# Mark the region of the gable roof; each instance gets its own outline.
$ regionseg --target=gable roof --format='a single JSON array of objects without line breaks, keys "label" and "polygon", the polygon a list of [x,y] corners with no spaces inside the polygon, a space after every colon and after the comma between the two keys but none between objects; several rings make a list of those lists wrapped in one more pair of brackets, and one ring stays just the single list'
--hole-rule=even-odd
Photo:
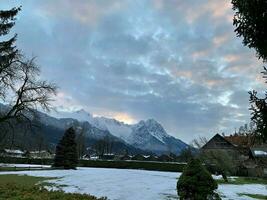
[{"label": "gable roof", "polygon": [[239,135],[232,135],[228,136],[224,136],[224,138],[233,144],[241,147],[247,147],[252,146],[252,138],[251,136]]},{"label": "gable roof", "polygon": [[251,153],[253,157],[258,158],[267,158],[267,147],[253,147],[251,148],[250,149]]},{"label": "gable roof", "polygon": [[219,134],[217,134],[211,138],[202,148],[203,149],[231,149],[235,148],[235,145],[230,142],[224,138],[224,137]]},{"label": "gable roof", "polygon": [[4,149],[5,154],[6,153],[17,154],[22,154],[25,153],[21,150],[17,149]]}]

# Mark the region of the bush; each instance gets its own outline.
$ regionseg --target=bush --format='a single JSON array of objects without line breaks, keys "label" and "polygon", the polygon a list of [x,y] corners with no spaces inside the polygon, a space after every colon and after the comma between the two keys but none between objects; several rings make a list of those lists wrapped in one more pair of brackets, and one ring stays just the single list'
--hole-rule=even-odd
[{"label": "bush", "polygon": [[230,175],[236,174],[236,170],[235,169],[237,168],[236,163],[236,157],[233,152],[228,152],[224,150],[210,150],[206,151],[203,151],[201,155],[202,160],[205,164],[208,170],[212,173],[218,174],[222,175],[225,182],[228,182],[227,176]]},{"label": "bush", "polygon": [[178,196],[179,194],[181,200],[199,200],[216,199],[220,199],[218,195],[213,191],[216,190],[218,186],[216,182],[212,177],[211,175],[205,168],[198,159],[192,159],[185,168],[182,174],[177,183],[177,188]]}]

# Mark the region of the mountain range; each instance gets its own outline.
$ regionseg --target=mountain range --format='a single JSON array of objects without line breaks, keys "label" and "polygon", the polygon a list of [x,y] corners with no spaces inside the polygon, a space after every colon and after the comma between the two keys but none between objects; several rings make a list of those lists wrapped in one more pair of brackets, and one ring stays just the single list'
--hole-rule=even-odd
[{"label": "mountain range", "polygon": [[[131,154],[157,154],[172,153],[179,155],[182,150],[188,147],[188,145],[182,141],[168,134],[159,122],[153,119],[142,120],[135,124],[127,124],[111,118],[101,117],[96,117],[82,109],[74,112],[57,112],[57,116],[55,117],[45,113],[38,111],[31,117],[34,125],[31,129],[27,124],[15,124],[14,127],[15,133],[10,134],[9,138],[7,134],[6,140],[2,140],[3,145],[10,147],[14,146],[14,147],[26,149],[34,149],[41,148],[43,142],[50,147],[54,148],[63,135],[66,129],[72,126],[76,128],[78,133],[82,131],[86,141],[85,141],[87,149],[94,149],[97,143],[98,142],[107,138],[112,142],[112,151],[115,153],[122,153],[126,151]],[[7,106],[0,104],[1,111],[7,110]]]},{"label": "mountain range", "polygon": [[54,118],[46,114],[42,114],[40,120],[43,124],[60,129],[65,129],[69,126],[74,123],[78,123],[85,131],[87,138],[95,139],[96,140],[108,136],[112,137],[116,141],[125,145],[121,145],[131,147],[134,149],[138,149],[142,151],[156,153],[154,154],[173,153],[178,154],[184,149],[188,147],[188,145],[182,141],[168,134],[165,130],[160,123],[153,119],[143,120],[135,124],[127,124],[114,119],[103,117],[95,117],[91,114],[82,109],[74,112],[64,112],[59,113],[60,118]]}]

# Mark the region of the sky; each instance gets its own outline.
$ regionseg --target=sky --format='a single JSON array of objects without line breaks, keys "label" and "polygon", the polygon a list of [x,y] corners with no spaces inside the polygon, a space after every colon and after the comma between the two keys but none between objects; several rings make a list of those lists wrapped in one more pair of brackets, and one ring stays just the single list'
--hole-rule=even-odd
[{"label": "sky", "polygon": [[169,134],[188,142],[200,136],[210,137],[218,132],[232,133],[242,125],[248,122],[250,117],[248,91],[253,90],[264,91],[266,86],[260,74],[263,64],[255,55],[255,51],[242,45],[242,38],[237,38],[232,24],[233,14],[230,0],[99,0],[53,0],[39,1],[33,0],[21,1],[0,0],[0,9],[8,9],[14,6],[22,5],[22,10],[19,14],[13,32],[18,33],[17,47],[23,51],[28,58],[35,57],[42,70],[41,78],[54,82],[59,86],[58,94],[53,104],[58,111],[73,112],[82,108],[94,115],[114,118],[129,124],[137,123],[139,120],[153,118],[162,124]]}]

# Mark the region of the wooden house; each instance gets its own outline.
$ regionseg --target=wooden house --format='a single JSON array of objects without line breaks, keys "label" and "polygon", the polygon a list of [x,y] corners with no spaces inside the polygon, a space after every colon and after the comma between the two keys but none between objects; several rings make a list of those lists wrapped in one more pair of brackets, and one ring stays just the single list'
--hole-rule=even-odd
[{"label": "wooden house", "polygon": [[243,164],[243,170],[245,170],[245,175],[250,176],[267,177],[267,146],[256,146],[250,148],[249,159],[246,160]]},{"label": "wooden house", "polygon": [[25,152],[21,150],[17,149],[4,149],[0,151],[0,156],[5,157],[16,157],[20,158],[25,156],[24,155]]},{"label": "wooden house", "polygon": [[248,147],[243,144],[249,144],[242,139],[238,138],[238,136],[232,137],[227,137],[229,136],[224,137],[218,134],[217,134],[212,138],[200,149],[204,152],[214,151],[215,153],[222,151],[226,153],[231,156],[234,160],[236,168],[236,173],[239,175],[258,177],[267,177],[267,145],[263,146],[253,147]]},{"label": "wooden house", "polygon": [[202,150],[225,150],[234,151],[236,150],[236,146],[230,142],[222,136],[218,134],[217,134],[209,140],[202,148]]},{"label": "wooden house", "polygon": [[48,158],[53,158],[53,154],[51,152],[44,150],[40,150],[42,151],[31,151],[29,152],[29,156],[32,158],[43,158],[41,159]]}]

